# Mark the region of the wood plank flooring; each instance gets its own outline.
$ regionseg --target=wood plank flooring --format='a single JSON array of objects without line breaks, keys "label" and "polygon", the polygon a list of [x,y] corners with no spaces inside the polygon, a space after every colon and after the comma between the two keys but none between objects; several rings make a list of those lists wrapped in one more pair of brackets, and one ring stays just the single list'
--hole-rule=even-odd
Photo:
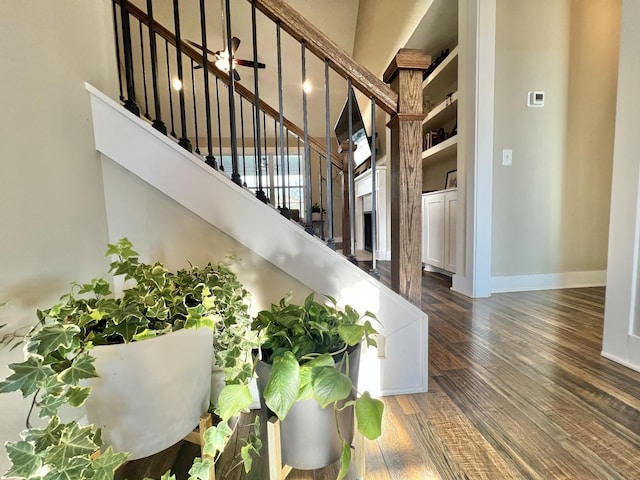
[{"label": "wood plank flooring", "polygon": [[[640,374],[600,357],[605,288],[592,288],[497,294],[487,299],[470,299],[450,291],[450,279],[436,274],[423,273],[422,309],[429,315],[429,393],[383,398],[386,407],[382,437],[375,442],[367,442],[367,480],[495,479],[640,479]],[[228,473],[224,470],[234,463],[230,456],[218,465],[218,479],[267,478],[263,460],[258,460],[252,473],[246,476],[237,468]],[[334,479],[338,470],[334,465],[314,472],[293,471],[287,479]],[[388,262],[378,262],[382,282],[389,282]]]}]

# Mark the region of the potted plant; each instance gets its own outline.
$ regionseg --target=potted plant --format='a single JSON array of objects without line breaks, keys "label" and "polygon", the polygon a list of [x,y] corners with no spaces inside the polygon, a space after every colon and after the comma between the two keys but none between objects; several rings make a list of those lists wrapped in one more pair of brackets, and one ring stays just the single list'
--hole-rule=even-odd
[{"label": "potted plant", "polygon": [[322,220],[322,216],[326,211],[325,209],[321,207],[318,203],[314,203],[311,208],[312,214],[312,221],[318,221]]},{"label": "potted plant", "polygon": [[[115,450],[111,445],[128,445],[119,428],[125,426],[125,435],[134,435],[126,423],[140,423],[159,437],[170,431],[163,441],[170,444],[162,446],[147,434],[142,440],[141,450],[133,443],[134,457],[144,456],[149,442],[157,452],[183,438],[198,422],[199,415],[209,407],[209,385],[213,343],[212,330],[219,322],[220,306],[203,276],[210,278],[212,266],[191,274],[186,271],[171,273],[159,263],[150,265],[140,262],[128,239],[122,239],[118,244],[108,246],[107,255],[117,256],[109,271],[115,275],[124,275],[128,286],[118,298],[112,297],[108,281],[100,277],[86,284],[74,284],[71,292],[63,296],[60,303],[48,309],[37,311],[38,323],[26,336],[25,361],[8,366],[14,373],[0,383],[0,393],[20,390],[25,398],[31,396],[31,407],[21,441],[5,443],[12,465],[6,476],[29,478],[36,476],[70,478],[112,478],[114,472],[130,455]],[[206,432],[205,454],[213,456],[222,449],[231,432],[226,421],[252,401],[246,385],[237,385],[221,394],[217,409],[221,422]],[[186,377],[185,388],[196,387],[187,396],[180,392],[162,412],[165,418],[153,417],[154,407],[180,387],[161,385],[153,397],[143,397],[142,386],[149,378],[162,379],[171,375],[168,369],[180,360],[196,358],[181,375],[170,376],[170,383]],[[63,405],[77,407],[86,404],[89,420],[98,424],[85,426],[77,421],[63,422],[58,412]],[[113,381],[113,376],[134,369],[136,363],[143,367],[144,373],[123,389],[124,380]],[[212,461],[208,459],[195,459],[192,475],[196,478],[205,478]],[[35,409],[48,424],[43,428],[34,428],[29,421]],[[151,356],[153,345],[158,345],[166,361]],[[165,344],[170,337],[178,339],[179,350]],[[157,362],[163,366],[160,373],[151,373]],[[132,404],[133,412],[123,410],[124,404]],[[136,394],[130,402],[126,396],[131,390]],[[134,363],[121,363],[123,357],[131,358]],[[95,453],[100,447],[104,450],[97,459]],[[103,431],[109,447],[103,447]],[[223,286],[209,282],[214,290]],[[115,384],[115,390],[104,390],[111,384]],[[123,349],[114,353],[113,347]]]},{"label": "potted plant", "polygon": [[375,345],[373,335],[377,333],[368,319],[376,319],[370,311],[361,316],[352,307],[337,308],[335,299],[328,297],[326,302],[320,304],[311,293],[302,305],[291,304],[291,295],[287,295],[269,310],[259,312],[252,327],[259,332],[261,339],[261,361],[257,363],[258,383],[265,405],[281,420],[281,438],[283,463],[301,469],[317,469],[341,459],[338,479],[342,479],[348,471],[351,457],[351,442],[354,406],[358,430],[367,438],[374,439],[380,435],[383,409],[383,403],[365,392],[358,396],[356,389],[360,344]]}]

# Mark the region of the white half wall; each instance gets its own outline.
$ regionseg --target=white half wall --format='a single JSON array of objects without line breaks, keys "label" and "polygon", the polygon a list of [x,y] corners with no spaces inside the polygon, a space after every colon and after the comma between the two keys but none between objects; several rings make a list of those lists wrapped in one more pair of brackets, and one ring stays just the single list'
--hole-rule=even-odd
[{"label": "white half wall", "polygon": [[[234,184],[225,176],[205,165],[197,156],[190,154],[146,123],[88,84],[92,108],[96,147],[102,154],[266,260],[312,290],[333,296],[341,305],[348,304],[362,312],[368,310],[376,314],[381,323],[378,328],[384,337],[384,347],[377,352],[373,348],[364,356],[361,377],[362,386],[376,394],[387,395],[427,391],[428,382],[428,319],[426,314],[330,249],[322,242],[306,233],[299,225],[284,218],[274,209],[265,206],[250,193]],[[111,224],[113,216],[110,212],[107,220]]]}]

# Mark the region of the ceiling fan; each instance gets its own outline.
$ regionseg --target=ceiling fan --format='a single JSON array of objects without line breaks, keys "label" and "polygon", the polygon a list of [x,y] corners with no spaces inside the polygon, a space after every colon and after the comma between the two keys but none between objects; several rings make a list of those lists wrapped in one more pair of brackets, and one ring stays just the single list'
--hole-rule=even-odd
[{"label": "ceiling fan", "polygon": [[[233,70],[234,81],[240,81],[240,76],[235,68],[238,66],[244,66],[253,68],[255,66],[262,69],[266,67],[264,63],[257,62],[235,58],[235,53],[240,44],[240,39],[234,36],[231,40],[231,51],[233,58],[231,62],[229,60],[229,52],[227,48],[214,52],[208,49],[207,50],[208,54],[213,56],[214,60],[209,61],[212,63],[219,69],[226,72]],[[184,40],[190,45],[202,51],[204,47],[190,40]],[[194,68],[203,68],[199,65]]]}]

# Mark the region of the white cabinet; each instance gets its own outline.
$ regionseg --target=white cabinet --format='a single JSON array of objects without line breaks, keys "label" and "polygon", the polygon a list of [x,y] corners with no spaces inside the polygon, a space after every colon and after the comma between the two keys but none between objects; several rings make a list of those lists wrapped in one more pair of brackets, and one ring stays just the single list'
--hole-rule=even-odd
[{"label": "white cabinet", "polygon": [[425,264],[454,273],[456,269],[456,237],[457,189],[452,189],[423,194],[422,201],[422,236],[423,240],[422,251],[422,260]]}]

